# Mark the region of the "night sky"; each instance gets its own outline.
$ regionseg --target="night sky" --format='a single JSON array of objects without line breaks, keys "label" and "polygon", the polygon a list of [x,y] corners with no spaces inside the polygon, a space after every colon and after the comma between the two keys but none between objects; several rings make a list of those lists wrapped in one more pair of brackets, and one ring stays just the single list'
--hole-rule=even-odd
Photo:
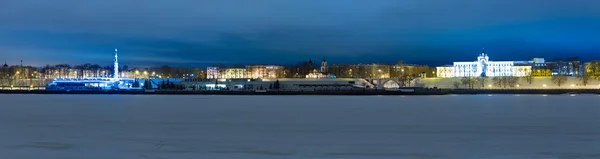
[{"label": "night sky", "polygon": [[114,48],[119,48],[122,63],[134,66],[144,66],[170,64],[176,66],[205,66],[215,64],[252,64],[265,63],[290,64],[310,58],[317,60],[325,58],[332,63],[392,63],[401,59],[408,63],[428,64],[432,65],[449,64],[454,61],[473,61],[484,46],[491,60],[526,60],[533,57],[543,57],[548,60],[576,56],[584,60],[600,59],[600,0],[167,0],[0,0],[0,60],[15,64],[22,60],[29,65],[37,65],[67,63],[73,64],[92,63],[110,65]]}]

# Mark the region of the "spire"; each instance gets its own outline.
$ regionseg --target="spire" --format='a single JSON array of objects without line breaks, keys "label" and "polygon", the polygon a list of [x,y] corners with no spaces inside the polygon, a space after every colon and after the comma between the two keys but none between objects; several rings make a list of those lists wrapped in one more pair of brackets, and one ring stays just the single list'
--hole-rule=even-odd
[{"label": "spire", "polygon": [[118,51],[115,47],[114,65],[114,73],[113,77],[115,80],[119,79],[119,71],[118,56]]},{"label": "spire", "polygon": [[3,67],[8,67],[7,62],[5,59],[5,65],[4,63]]}]

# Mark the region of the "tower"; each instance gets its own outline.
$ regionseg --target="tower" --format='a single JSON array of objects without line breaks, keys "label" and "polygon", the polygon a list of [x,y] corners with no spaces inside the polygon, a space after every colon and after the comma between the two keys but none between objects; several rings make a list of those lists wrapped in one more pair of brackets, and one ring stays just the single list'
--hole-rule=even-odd
[{"label": "tower", "polygon": [[321,64],[320,71],[321,73],[326,74],[328,73],[328,69],[327,62],[325,59],[326,58],[324,58]]},{"label": "tower", "polygon": [[116,49],[115,48],[114,64],[114,73],[113,78],[116,80],[120,79],[119,78],[119,71],[118,56],[118,50]]},{"label": "tower", "polygon": [[7,66],[8,68],[8,65],[5,59],[5,64],[2,66],[6,68]]},{"label": "tower", "polygon": [[480,56],[478,57],[477,66],[477,71],[476,73],[477,75],[482,77],[486,77],[487,75],[486,73],[488,69],[487,65],[488,65],[489,58],[485,52],[485,50],[482,50],[482,52]]}]

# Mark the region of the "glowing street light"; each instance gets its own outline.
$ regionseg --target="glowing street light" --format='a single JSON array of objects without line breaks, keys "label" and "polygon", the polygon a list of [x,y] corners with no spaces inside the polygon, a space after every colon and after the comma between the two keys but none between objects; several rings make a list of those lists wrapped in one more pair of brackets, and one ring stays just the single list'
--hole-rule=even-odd
[{"label": "glowing street light", "polygon": [[488,84],[488,87],[492,87],[491,83],[489,86]]},{"label": "glowing street light", "polygon": [[519,83],[518,85],[517,83],[516,87],[520,87]]},{"label": "glowing street light", "polygon": [[545,84],[543,84],[543,87],[547,87],[547,85]]}]

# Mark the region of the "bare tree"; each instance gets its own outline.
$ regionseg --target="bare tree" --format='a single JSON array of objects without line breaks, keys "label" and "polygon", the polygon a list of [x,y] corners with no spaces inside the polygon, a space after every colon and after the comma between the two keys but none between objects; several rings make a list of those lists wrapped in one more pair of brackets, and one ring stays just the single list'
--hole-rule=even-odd
[{"label": "bare tree", "polygon": [[476,82],[475,78],[471,77],[464,77],[461,79],[461,83],[467,87],[471,89],[473,89],[475,85]]},{"label": "bare tree", "polygon": [[567,81],[567,76],[563,74],[559,74],[557,75],[552,77],[552,79],[553,83],[557,84],[559,87]]},{"label": "bare tree", "polygon": [[484,88],[487,81],[487,77],[479,77],[476,79],[478,84],[479,84],[481,88]]},{"label": "bare tree", "polygon": [[510,77],[505,77],[507,78],[507,82],[509,87],[514,87],[519,84],[518,81],[519,81],[519,77],[509,76]]},{"label": "bare tree", "polygon": [[459,82],[454,82],[453,85],[455,89],[458,89],[460,87],[461,83]]},{"label": "bare tree", "polygon": [[532,77],[534,77],[532,72],[530,72],[524,77],[526,81],[530,84],[532,84],[534,78]]},{"label": "bare tree", "polygon": [[580,77],[580,80],[584,86],[588,86],[587,85],[589,82],[590,76],[589,75],[584,73],[583,76]]},{"label": "bare tree", "polygon": [[518,83],[519,78],[518,77],[510,76],[506,76],[504,77],[494,77],[493,80],[494,85],[498,86],[499,87],[505,88],[510,87],[515,87]]}]

